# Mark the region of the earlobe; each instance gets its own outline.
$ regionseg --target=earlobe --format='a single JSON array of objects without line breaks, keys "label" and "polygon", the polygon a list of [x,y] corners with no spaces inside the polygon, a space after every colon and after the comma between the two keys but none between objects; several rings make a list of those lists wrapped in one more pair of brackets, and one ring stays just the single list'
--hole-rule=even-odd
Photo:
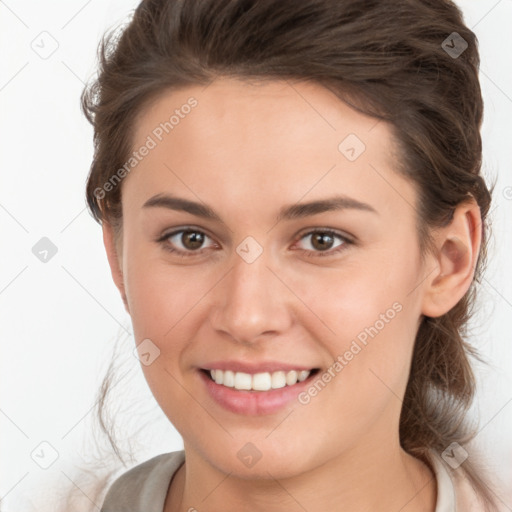
[{"label": "earlobe", "polygon": [[463,297],[472,283],[480,249],[482,231],[480,210],[476,202],[472,200],[458,206],[449,225],[437,231],[435,235],[438,251],[434,262],[437,268],[429,277],[425,283],[422,312],[427,317],[439,317],[451,310]]},{"label": "earlobe", "polygon": [[121,295],[126,310],[129,314],[129,308],[125,291],[123,271],[122,270],[122,261],[121,244],[115,243],[117,242],[114,234],[114,230],[111,224],[105,221],[102,222],[103,238],[104,244],[113,280]]}]

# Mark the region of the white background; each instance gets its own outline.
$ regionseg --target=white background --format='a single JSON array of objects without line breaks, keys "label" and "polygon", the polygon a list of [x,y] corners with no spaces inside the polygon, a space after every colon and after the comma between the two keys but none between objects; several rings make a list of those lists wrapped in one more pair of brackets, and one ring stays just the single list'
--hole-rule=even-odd
[{"label": "white background", "polygon": [[[97,44],[105,30],[125,19],[137,1],[28,1],[0,0],[0,42],[2,50],[0,77],[0,129],[1,151],[0,223],[3,243],[0,253],[1,398],[0,413],[1,451],[0,495],[2,511],[56,510],[55,505],[68,488],[74,486],[85,507],[95,510],[94,499],[79,465],[93,456],[107,464],[111,461],[104,451],[94,449],[93,435],[98,429],[92,416],[96,393],[113,352],[116,340],[120,340],[115,359],[121,379],[113,392],[113,405],[121,446],[134,449],[137,458],[126,463],[132,465],[157,454],[182,448],[181,440],[151,396],[132,350],[134,346],[130,322],[111,278],[102,242],[101,230],[85,209],[85,182],[92,155],[92,130],[79,110],[79,95],[95,68]],[[512,0],[467,0],[456,2],[462,7],[467,24],[478,34],[482,62],[481,79],[485,102],[484,141],[484,174],[491,180],[497,177],[492,216],[494,234],[490,247],[490,266],[480,289],[481,297],[471,339],[488,362],[488,366],[478,365],[479,389],[475,412],[482,428],[476,440],[488,455],[490,465],[505,482],[512,482],[512,350],[509,321],[512,315],[512,148],[510,121],[512,117],[512,30]],[[38,261],[31,249],[42,237],[48,237],[59,250],[47,263]],[[59,458],[46,470],[38,464],[49,464],[57,452]],[[512,491],[506,502],[512,511]],[[51,56],[43,54],[56,47]]]}]

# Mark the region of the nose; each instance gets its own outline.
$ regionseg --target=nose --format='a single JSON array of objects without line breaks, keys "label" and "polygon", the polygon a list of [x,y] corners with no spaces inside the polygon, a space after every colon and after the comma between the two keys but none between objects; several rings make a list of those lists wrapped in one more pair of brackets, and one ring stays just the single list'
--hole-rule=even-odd
[{"label": "nose", "polygon": [[210,321],[212,326],[216,331],[224,333],[236,341],[245,345],[254,343],[264,336],[275,336],[284,332],[292,325],[292,319],[291,294],[276,276],[280,274],[279,269],[269,267],[265,252],[256,261],[249,263],[235,254],[232,268],[212,291],[213,306],[210,315]]}]

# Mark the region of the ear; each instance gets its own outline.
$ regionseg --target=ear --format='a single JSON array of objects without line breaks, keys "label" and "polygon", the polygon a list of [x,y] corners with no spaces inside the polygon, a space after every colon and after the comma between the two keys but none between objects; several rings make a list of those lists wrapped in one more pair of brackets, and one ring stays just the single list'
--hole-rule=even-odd
[{"label": "ear", "polygon": [[455,210],[452,220],[449,225],[435,231],[434,237],[437,254],[432,257],[436,270],[429,275],[425,283],[425,290],[422,307],[422,313],[429,317],[439,317],[446,313],[455,306],[467,291],[472,283],[480,249],[482,234],[482,226],[480,210],[476,200],[472,199],[459,205]]},{"label": "ear", "polygon": [[103,239],[113,280],[121,295],[126,311],[130,313],[125,291],[124,280],[122,269],[122,253],[121,234],[119,240],[116,240],[113,227],[109,222],[102,221]]}]

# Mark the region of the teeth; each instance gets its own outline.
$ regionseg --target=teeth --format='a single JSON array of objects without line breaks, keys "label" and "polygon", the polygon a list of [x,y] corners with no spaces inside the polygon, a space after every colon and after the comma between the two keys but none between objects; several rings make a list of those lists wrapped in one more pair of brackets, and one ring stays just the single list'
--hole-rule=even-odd
[{"label": "teeth", "polygon": [[218,384],[241,390],[266,391],[272,389],[278,389],[287,386],[291,386],[308,378],[311,372],[304,370],[300,371],[292,370],[287,372],[282,371],[258,373],[253,375],[243,372],[223,371],[218,369],[210,370],[211,378]]},{"label": "teeth", "polygon": [[234,387],[235,383],[235,376],[234,372],[227,370],[229,371],[222,372],[224,373],[223,380],[223,385],[229,387]]},{"label": "teeth", "polygon": [[[280,388],[285,387],[287,383],[285,371],[277,371],[272,374],[271,379],[271,385],[272,389],[276,389]],[[293,372],[288,372],[291,373]]]},{"label": "teeth", "polygon": [[286,384],[288,385],[292,385],[296,383],[297,381],[298,374],[297,371],[291,370],[293,371],[289,371],[286,375]]},{"label": "teeth", "polygon": [[[241,390],[250,390],[252,385],[252,378],[250,374],[243,373],[237,372],[234,377],[234,388]],[[222,371],[217,369],[217,373],[225,373]]]},{"label": "teeth", "polygon": [[[268,373],[259,373],[252,376],[252,389],[259,391],[266,391],[272,388],[272,376]],[[249,382],[251,382],[250,375],[246,374],[241,374],[249,376]]]},{"label": "teeth", "polygon": [[305,380],[309,375],[311,373],[308,371],[300,371],[300,372],[298,376],[298,381],[301,382]]}]

